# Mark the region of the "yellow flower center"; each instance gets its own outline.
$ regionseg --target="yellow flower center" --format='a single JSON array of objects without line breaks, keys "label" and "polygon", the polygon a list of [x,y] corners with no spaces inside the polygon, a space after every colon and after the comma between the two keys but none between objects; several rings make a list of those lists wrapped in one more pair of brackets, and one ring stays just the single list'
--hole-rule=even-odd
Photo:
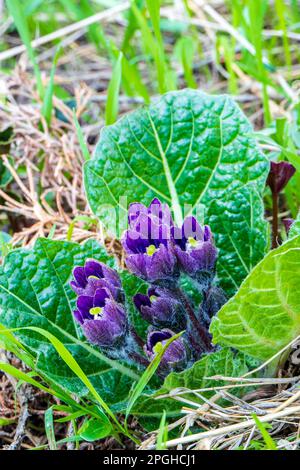
[{"label": "yellow flower center", "polygon": [[102,310],[104,310],[100,307],[94,307],[90,309],[89,313],[94,316],[97,316],[102,314]]},{"label": "yellow flower center", "polygon": [[191,247],[196,247],[198,243],[197,240],[192,237],[188,237],[188,242]]},{"label": "yellow flower center", "polygon": [[152,244],[148,246],[146,250],[148,256],[152,256],[157,250],[157,247],[156,249],[155,245]]},{"label": "yellow flower center", "polygon": [[152,303],[156,301],[157,300],[157,296],[153,295],[152,295],[148,298],[150,299],[150,303],[151,301]]}]

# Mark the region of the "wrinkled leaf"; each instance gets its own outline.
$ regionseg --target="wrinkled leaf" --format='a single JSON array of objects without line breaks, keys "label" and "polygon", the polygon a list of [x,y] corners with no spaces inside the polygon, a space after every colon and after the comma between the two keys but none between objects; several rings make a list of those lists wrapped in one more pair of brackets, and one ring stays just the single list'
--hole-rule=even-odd
[{"label": "wrinkled leaf", "polygon": [[[109,403],[117,402],[126,398],[133,380],[137,380],[139,376],[125,365],[109,360],[98,350],[84,343],[80,330],[74,321],[72,311],[75,306],[75,295],[69,285],[72,270],[75,265],[83,265],[87,258],[95,258],[113,266],[114,260],[108,256],[103,248],[93,240],[81,246],[74,243],[54,241],[47,239],[39,239],[32,250],[21,249],[12,251],[6,258],[5,263],[0,272],[0,323],[9,328],[19,328],[28,326],[42,328],[62,342],[73,356],[103,399]],[[62,361],[53,347],[45,338],[36,332],[25,330],[16,333],[17,337],[37,356],[37,369],[65,388],[79,395],[87,393],[87,389],[79,378],[72,373],[68,365]]]},{"label": "wrinkled leaf", "polygon": [[275,250],[271,251],[253,270],[245,280],[236,295],[226,304],[222,308],[212,322],[211,329],[214,343],[233,347],[256,358],[263,360],[270,358],[300,334],[300,298],[299,294],[300,274],[300,236],[290,240]]},{"label": "wrinkled leaf", "polygon": [[[216,239],[216,243],[221,253],[218,259],[218,273],[222,286],[229,293],[233,293],[239,286],[239,280],[246,277],[260,260],[266,249],[266,241],[268,238],[268,224],[264,218],[264,208],[261,196],[257,190],[255,185],[249,184],[230,194],[223,199],[217,200],[212,203],[209,209],[209,218],[211,227]],[[241,244],[241,233],[244,236]]]},{"label": "wrinkled leaf", "polygon": [[[231,98],[227,96],[211,96],[192,90],[167,93],[149,107],[145,107],[127,115],[113,125],[103,129],[93,158],[84,165],[85,187],[89,203],[93,211],[107,226],[108,230],[120,234],[126,226],[126,213],[128,202],[140,201],[146,204],[155,196],[173,206],[176,222],[181,223],[184,204],[188,205],[184,214],[198,210],[204,206],[206,210],[206,222],[213,220],[215,237],[221,236],[220,257],[227,257],[233,260],[228,273],[221,269],[219,274],[222,279],[226,278],[231,289],[239,285],[245,276],[244,266],[251,247],[244,246],[249,244],[249,225],[256,234],[262,225],[262,203],[260,197],[255,198],[262,193],[269,164],[264,156],[260,152],[252,135],[252,129],[248,121]],[[256,187],[253,195],[256,213],[261,217],[250,220],[251,213],[242,208],[243,214],[237,216],[241,219],[246,218],[238,228],[239,234],[236,238],[236,246],[233,248],[229,234],[224,235],[223,218],[228,219],[232,213],[239,210],[239,191],[243,191],[242,197],[245,202],[247,198],[242,188],[250,182]],[[267,240],[263,229],[254,262],[263,256]],[[216,201],[223,201],[226,197],[226,205],[214,212],[209,206]],[[233,194],[233,200],[229,197]]]}]

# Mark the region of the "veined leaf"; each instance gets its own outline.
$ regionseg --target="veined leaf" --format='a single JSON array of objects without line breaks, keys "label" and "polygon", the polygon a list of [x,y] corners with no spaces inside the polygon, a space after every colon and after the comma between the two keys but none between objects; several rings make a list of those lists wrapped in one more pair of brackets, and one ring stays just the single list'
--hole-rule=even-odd
[{"label": "veined leaf", "polygon": [[[251,183],[233,192],[222,199],[213,201],[208,212],[209,220],[213,233],[215,233],[216,243],[221,253],[218,259],[218,274],[220,278],[222,286],[228,293],[233,293],[239,286],[239,280],[245,278],[259,261],[266,249],[266,241],[268,238],[268,224],[264,217],[264,208],[261,196],[257,190],[256,185]],[[243,239],[243,244],[240,239],[242,233]]]},{"label": "veined leaf", "polygon": [[299,294],[300,272],[300,236],[290,240],[277,249],[270,252],[253,270],[243,283],[235,296],[226,304],[222,308],[212,322],[211,329],[214,343],[233,347],[263,361],[271,357],[300,334],[300,299]]},{"label": "veined leaf", "polygon": [[[139,375],[124,365],[106,358],[99,350],[92,347],[84,342],[79,329],[74,322],[72,312],[75,306],[75,296],[69,285],[72,270],[75,265],[83,265],[87,258],[95,258],[113,266],[114,260],[106,254],[105,250],[94,241],[90,241],[81,246],[75,243],[54,241],[47,239],[39,239],[32,250],[15,250],[8,255],[0,272],[0,323],[9,328],[36,327],[47,331],[61,341],[81,367],[92,384],[104,400],[109,403],[117,402],[126,398],[133,380],[139,380]],[[15,333],[22,343],[28,347],[37,358],[37,369],[50,378],[70,391],[81,395],[87,393],[87,389],[66,363],[61,360],[55,349],[46,339],[36,332],[27,330],[22,330]]]},{"label": "veined leaf", "polygon": [[[256,246],[256,257],[251,260],[256,263],[264,254],[267,241],[265,228],[260,232],[263,225],[263,209],[261,195],[270,163],[260,152],[252,135],[252,129],[248,121],[231,98],[227,96],[210,96],[191,89],[167,94],[150,106],[142,108],[126,116],[113,125],[103,129],[93,158],[85,164],[84,170],[86,191],[89,203],[93,211],[107,226],[110,230],[120,234],[122,221],[126,220],[127,203],[138,201],[148,204],[156,196],[173,207],[176,223],[182,222],[184,207],[186,215],[204,206],[206,210],[206,223],[212,222],[214,233],[220,242],[220,261],[226,256],[233,260],[226,273],[221,269],[218,274],[232,290],[238,286],[252,266],[249,262],[253,234],[259,235],[260,241]],[[228,233],[224,234],[224,220],[228,220],[235,211],[235,220],[240,219],[242,223],[236,225],[237,234],[234,247]],[[120,228],[112,227],[112,207],[116,210]],[[255,209],[256,217],[250,219],[254,212],[247,207],[251,196]],[[243,188],[250,183],[254,186],[252,196]],[[244,206],[239,203],[240,199],[244,200]],[[214,204],[215,210],[209,207]]]}]

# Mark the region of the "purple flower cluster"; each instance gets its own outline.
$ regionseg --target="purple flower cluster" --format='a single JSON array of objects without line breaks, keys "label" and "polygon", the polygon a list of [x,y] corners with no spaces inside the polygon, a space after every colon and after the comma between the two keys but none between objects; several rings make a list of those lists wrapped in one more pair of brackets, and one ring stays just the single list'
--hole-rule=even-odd
[{"label": "purple flower cluster", "polygon": [[[134,305],[144,320],[150,324],[145,343],[139,338],[132,325],[127,314],[126,302],[120,278],[116,271],[95,260],[87,260],[83,267],[76,267],[73,272],[74,278],[70,285],[78,296],[74,317],[81,326],[84,334],[91,343],[100,347],[111,357],[126,358],[145,365],[154,358],[159,349],[159,344],[163,345],[177,333],[184,331],[183,335],[173,340],[165,351],[160,364],[160,370],[164,375],[172,370],[184,369],[191,361],[197,360],[204,353],[212,350],[211,340],[208,330],[211,318],[226,300],[222,290],[213,284],[217,252],[209,226],[202,227],[193,216],[186,217],[181,227],[175,225],[168,206],[155,198],[148,207],[137,203],[131,204],[128,211],[129,228],[123,235],[122,239],[127,269],[148,283],[148,293],[137,293],[133,299]],[[182,276],[190,278],[202,295],[202,303],[197,308],[182,288]]]},{"label": "purple flower cluster", "polygon": [[125,232],[122,242],[126,255],[126,262],[128,269],[141,278],[150,283],[168,286],[177,280],[181,272],[185,273],[201,283],[206,279],[211,280],[214,275],[214,270],[217,252],[213,242],[210,229],[207,225],[203,229],[194,217],[190,216],[186,217],[181,227],[175,226],[168,206],[157,199],[153,199],[148,208],[141,204],[135,203],[130,205],[128,213],[129,230]]},{"label": "purple flower cluster", "polygon": [[88,260],[83,267],[76,267],[73,272],[74,281],[71,281],[71,286],[78,296],[77,301],[77,308],[74,312],[74,317],[81,326],[86,338],[93,344],[106,348],[114,348],[124,342],[128,328],[127,316],[123,302],[123,296],[121,282],[120,278],[116,271],[108,267],[104,264],[94,260]]}]

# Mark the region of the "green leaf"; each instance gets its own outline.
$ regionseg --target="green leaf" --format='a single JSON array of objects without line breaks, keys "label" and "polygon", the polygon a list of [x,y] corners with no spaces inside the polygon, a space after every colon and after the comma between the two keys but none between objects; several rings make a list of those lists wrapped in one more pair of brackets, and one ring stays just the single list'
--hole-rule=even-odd
[{"label": "green leaf", "polygon": [[[10,244],[11,237],[8,233],[1,231],[0,232],[0,256],[5,257],[12,247],[11,242]],[[0,160],[0,164],[1,166],[1,162]]]},{"label": "green leaf", "polygon": [[[264,208],[261,196],[257,190],[255,185],[251,183],[233,192],[222,199],[214,201],[210,206],[208,214],[211,228],[215,236],[217,245],[221,254],[218,258],[217,270],[223,288],[229,293],[233,293],[239,286],[239,280],[245,278],[251,271],[255,265],[259,262],[266,250],[266,241],[268,238],[268,224],[264,217]],[[243,244],[240,239],[242,233],[243,237]]]},{"label": "green leaf", "polygon": [[[259,232],[263,225],[263,208],[260,196],[263,190],[269,166],[267,159],[260,152],[252,135],[252,129],[248,121],[231,98],[227,96],[212,96],[193,90],[168,93],[152,104],[127,115],[114,124],[103,129],[93,158],[85,164],[84,171],[86,193],[92,210],[106,224],[109,231],[120,234],[126,227],[127,203],[138,201],[148,204],[154,196],[159,198],[173,207],[176,222],[181,223],[184,208],[185,215],[205,207],[207,224],[213,221],[214,235],[221,240],[220,259],[226,256],[233,260],[227,275],[223,268],[218,275],[229,283],[231,289],[236,288],[245,276],[245,264],[250,271],[249,256],[250,246],[249,225],[252,235]],[[238,227],[235,247],[231,245],[230,234],[223,235],[224,227],[223,219],[228,220],[236,210],[235,218],[243,221]],[[240,197],[247,206],[251,196],[242,188],[250,183],[253,185],[252,201],[258,218],[249,219],[253,212],[239,204]],[[267,242],[265,229],[263,229],[256,247],[256,256],[251,260],[256,261],[263,256]],[[119,230],[112,223],[112,208],[116,210]],[[218,203],[215,212],[209,206]],[[237,213],[241,207],[242,214]]]},{"label": "green leaf", "polygon": [[58,340],[55,336],[43,329],[34,327],[23,327],[31,331],[35,331],[42,335],[50,341],[59,355],[73,372],[76,376],[80,378],[81,382],[84,383],[91,394],[107,413],[116,423],[118,425],[117,419],[103,399],[101,397],[88,378],[82,369],[72,355],[68,350],[63,344],[62,342]]},{"label": "green leaf", "polygon": [[108,436],[112,433],[112,426],[110,422],[103,413],[103,419],[92,418],[85,421],[84,423],[78,431],[78,435],[83,439],[89,442],[92,442],[96,440],[102,439]]},{"label": "green leaf", "polygon": [[253,418],[255,422],[257,427],[261,433],[266,445],[266,449],[269,450],[277,450],[277,446],[275,441],[274,441],[269,433],[268,434],[267,427],[273,428],[272,427],[269,423],[262,423],[259,419],[256,414],[252,414],[252,418]]},{"label": "green leaf", "polygon": [[[54,241],[47,239],[39,239],[32,250],[18,249],[8,254],[0,271],[0,323],[9,328],[20,328],[28,326],[44,330],[61,341],[84,372],[88,379],[104,401],[110,403],[124,400],[127,396],[133,380],[139,380],[139,375],[125,365],[107,358],[97,349],[84,342],[80,330],[74,322],[72,312],[75,306],[75,295],[69,286],[72,270],[75,265],[83,265],[87,258],[94,258],[105,262],[109,265],[114,266],[114,259],[108,256],[103,248],[94,241],[89,241],[82,246],[75,243]],[[85,395],[89,390],[60,357],[52,345],[36,331],[23,330],[15,333],[20,341],[28,347],[37,358],[36,369],[70,391],[79,395]]]},{"label": "green leaf", "polygon": [[[0,155],[0,188],[4,188],[4,190],[11,181],[12,181],[13,177],[11,173],[4,163]],[[13,163],[12,159],[9,157],[10,164],[11,163]],[[0,142],[0,146],[1,148],[1,144]],[[0,153],[1,155],[1,150]]]},{"label": "green leaf", "polygon": [[[0,155],[3,154],[7,154],[9,153],[11,144],[13,140],[13,136],[14,132],[13,131],[13,127],[10,126],[4,129],[5,130],[0,131]],[[0,158],[0,166],[2,161]],[[1,169],[0,171],[0,176],[1,174]]]},{"label": "green leaf", "polygon": [[2,427],[10,425],[16,422],[16,418],[11,418],[1,417],[0,415],[0,427]]},{"label": "green leaf", "polygon": [[51,407],[45,411],[45,430],[50,450],[57,450],[57,445],[55,435],[54,425],[53,414],[53,408]]},{"label": "green leaf", "polygon": [[290,240],[277,249],[272,251],[258,264],[244,281],[236,295],[226,304],[222,308],[212,322],[211,329],[214,343],[232,347],[261,360],[265,360],[271,357],[300,334],[300,299],[299,294],[300,272],[300,236]]}]

